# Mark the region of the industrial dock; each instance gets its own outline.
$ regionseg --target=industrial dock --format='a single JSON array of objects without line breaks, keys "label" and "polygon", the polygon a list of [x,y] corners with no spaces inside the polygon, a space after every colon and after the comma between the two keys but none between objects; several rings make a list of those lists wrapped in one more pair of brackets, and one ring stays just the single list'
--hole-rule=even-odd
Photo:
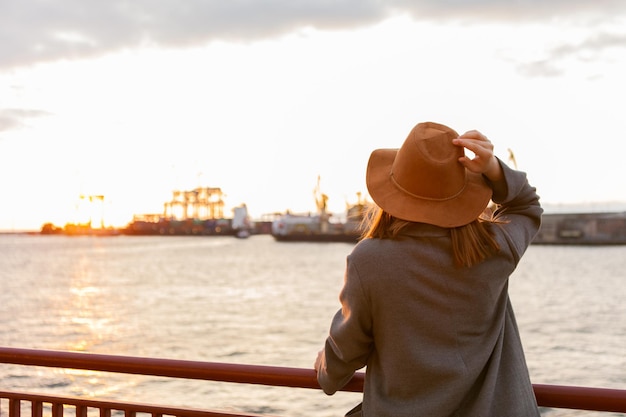
[{"label": "industrial dock", "polygon": [[[283,231],[282,235],[272,230],[273,220],[290,218],[299,219],[304,216],[273,215],[276,219],[268,217],[253,221],[249,218],[245,204],[234,208],[232,216],[225,216],[224,194],[219,187],[200,187],[190,190],[174,190],[170,200],[165,202],[161,213],[134,215],[132,220],[126,227],[120,228],[105,227],[103,219],[96,219],[93,223],[100,227],[92,227],[92,219],[83,224],[67,224],[61,228],[50,223],[44,224],[40,234],[88,235],[103,236],[128,235],[152,235],[175,236],[185,235],[208,236],[239,236],[243,233],[247,234],[273,234],[281,240],[291,240],[291,233]],[[626,245],[626,211],[546,212],[542,217],[542,224],[533,244],[558,245]],[[80,196],[94,204],[103,202],[104,196]],[[351,233],[348,241],[356,242],[359,233],[354,233],[354,238]],[[324,205],[317,198],[318,208],[324,207],[322,215],[326,215]],[[336,239],[308,239],[312,241],[332,241]],[[309,223],[316,219],[309,215],[306,219]],[[363,207],[364,202],[359,200],[359,207]],[[312,234],[310,230],[302,236]],[[299,238],[294,240],[308,240]]]},{"label": "industrial dock", "polygon": [[[103,236],[128,235],[154,235],[175,236],[186,235],[209,236],[240,236],[244,234],[270,233],[271,221],[263,221],[251,222],[245,204],[234,208],[232,216],[226,216],[224,212],[225,208],[224,194],[219,187],[199,187],[191,190],[173,190],[171,200],[164,202],[162,213],[140,214],[134,215],[132,220],[125,228],[117,228],[105,227],[103,218],[97,220],[92,219],[82,224],[67,224],[60,228],[50,223],[44,224],[41,230],[42,234],[88,235]],[[90,202],[100,202],[104,201],[104,196],[86,196]]]}]

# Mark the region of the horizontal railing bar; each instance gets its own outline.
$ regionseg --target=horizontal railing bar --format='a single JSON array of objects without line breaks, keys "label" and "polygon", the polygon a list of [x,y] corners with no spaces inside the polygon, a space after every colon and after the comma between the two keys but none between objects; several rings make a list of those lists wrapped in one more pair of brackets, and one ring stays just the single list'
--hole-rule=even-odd
[{"label": "horizontal railing bar", "polygon": [[[0,347],[0,363],[6,363],[61,368],[67,368],[133,374],[206,380],[303,388],[320,389],[314,370],[297,368],[255,365],[250,365],[180,360],[150,358],[114,355],[60,351],[41,350]],[[343,391],[362,392],[363,386],[363,374],[355,376]]]},{"label": "horizontal railing bar", "polygon": [[534,392],[540,406],[551,408],[563,408],[612,412],[626,412],[626,390],[602,388],[598,388],[567,386],[537,384],[533,384]]},{"label": "horizontal railing bar", "polygon": [[167,406],[129,402],[121,402],[89,399],[78,397],[60,397],[56,396],[32,393],[0,391],[0,398],[5,398],[13,401],[19,407],[19,400],[24,401],[31,402],[34,406],[41,407],[43,403],[58,405],[69,405],[77,408],[76,415],[82,414],[77,410],[82,410],[86,412],[88,408],[99,409],[109,416],[111,410],[125,411],[127,413],[149,413],[153,415],[166,415],[186,417],[261,417],[257,414],[238,414],[215,411],[201,410],[190,408],[179,408]]},{"label": "horizontal railing bar", "polygon": [[[183,360],[163,359],[101,354],[0,347],[0,363],[113,372],[121,373],[241,383],[298,388],[307,388],[320,389],[314,369],[295,368],[193,361]],[[545,407],[618,412],[626,412],[626,390],[534,384],[533,388],[539,405]],[[341,390],[351,392],[363,392],[364,373],[356,373],[352,380]]]}]

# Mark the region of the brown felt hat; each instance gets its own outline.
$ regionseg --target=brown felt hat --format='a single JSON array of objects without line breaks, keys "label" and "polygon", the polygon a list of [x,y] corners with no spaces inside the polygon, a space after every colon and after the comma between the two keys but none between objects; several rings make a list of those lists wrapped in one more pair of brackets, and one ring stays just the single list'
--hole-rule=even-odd
[{"label": "brown felt hat", "polygon": [[436,123],[426,122],[415,125],[400,149],[378,149],[373,151],[369,160],[366,176],[367,185],[370,195],[377,205],[393,216],[404,220],[431,224],[443,227],[455,227],[467,224],[477,219],[487,206],[492,195],[492,190],[486,183],[482,175],[467,170],[458,160],[464,153],[464,148],[453,144],[452,140],[459,136],[452,128]]}]

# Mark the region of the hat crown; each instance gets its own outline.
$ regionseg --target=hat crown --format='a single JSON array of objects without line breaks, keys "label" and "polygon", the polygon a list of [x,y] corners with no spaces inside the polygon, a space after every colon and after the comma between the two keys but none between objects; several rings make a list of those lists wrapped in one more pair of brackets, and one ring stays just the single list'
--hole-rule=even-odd
[{"label": "hat crown", "polygon": [[457,161],[464,153],[463,148],[456,146],[451,141],[459,136],[454,130],[444,125],[429,122],[421,123],[414,127],[398,152],[391,168],[392,181],[401,191],[422,199],[440,201],[454,198],[465,189],[466,181],[465,168]]}]

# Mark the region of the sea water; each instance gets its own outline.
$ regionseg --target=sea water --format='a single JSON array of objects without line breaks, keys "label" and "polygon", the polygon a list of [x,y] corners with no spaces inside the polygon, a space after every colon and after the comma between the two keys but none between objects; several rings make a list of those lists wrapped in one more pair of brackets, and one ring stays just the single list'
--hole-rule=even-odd
[{"label": "sea water", "polygon": [[[245,364],[311,368],[327,334],[331,318],[339,307],[338,294],[342,284],[346,257],[354,245],[342,243],[281,243],[264,234],[240,240],[232,237],[78,237],[0,234],[0,346]],[[510,293],[517,316],[533,383],[626,389],[626,246],[580,247],[532,245],[511,280]],[[0,365],[0,389],[180,406],[267,415],[328,417],[340,416],[360,401],[360,393],[338,393],[330,397],[317,390],[273,387],[10,365]],[[544,409],[543,416],[606,416],[612,414],[567,410]]]}]

